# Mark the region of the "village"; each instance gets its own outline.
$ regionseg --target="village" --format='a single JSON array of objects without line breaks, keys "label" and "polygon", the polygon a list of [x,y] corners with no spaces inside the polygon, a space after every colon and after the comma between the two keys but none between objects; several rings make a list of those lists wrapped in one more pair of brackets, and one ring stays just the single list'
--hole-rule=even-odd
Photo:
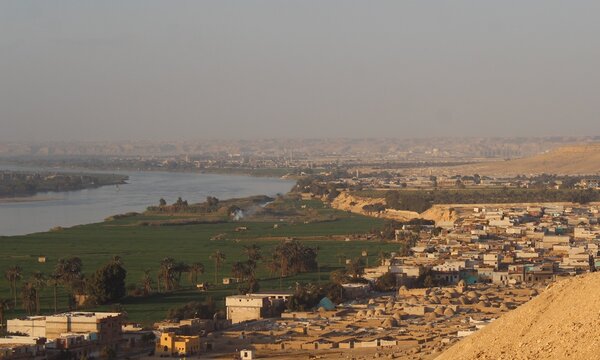
[{"label": "village", "polygon": [[[252,359],[259,358],[370,358],[384,356],[389,358],[420,359],[434,358],[450,345],[484,327],[498,317],[535,297],[557,279],[596,270],[600,243],[599,206],[556,203],[539,204],[475,207],[463,206],[452,209],[456,213],[452,221],[439,221],[434,225],[404,225],[394,231],[399,240],[411,233],[417,240],[407,256],[391,253],[375,266],[366,266],[361,277],[368,281],[343,283],[345,297],[352,299],[336,305],[325,296],[315,308],[304,311],[286,310],[294,291],[267,292],[228,296],[225,300],[227,319],[188,319],[177,322],[161,322],[148,329],[127,322],[126,313],[74,312],[7,320],[7,332],[12,335],[0,340],[1,360],[67,358],[99,358],[184,357]],[[393,291],[377,293],[372,285],[384,276],[391,277],[395,283]]]}]

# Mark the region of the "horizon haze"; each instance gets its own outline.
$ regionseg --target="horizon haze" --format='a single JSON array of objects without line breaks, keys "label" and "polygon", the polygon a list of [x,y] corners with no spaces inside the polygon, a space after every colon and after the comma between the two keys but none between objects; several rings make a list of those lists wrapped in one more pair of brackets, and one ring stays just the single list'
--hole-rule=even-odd
[{"label": "horizon haze", "polygon": [[415,1],[241,1],[100,1],[0,1],[0,141],[94,141],[115,140],[305,138],[516,136],[566,136],[599,135],[600,41],[599,2],[590,1],[504,1],[500,2],[456,1],[448,3]]}]

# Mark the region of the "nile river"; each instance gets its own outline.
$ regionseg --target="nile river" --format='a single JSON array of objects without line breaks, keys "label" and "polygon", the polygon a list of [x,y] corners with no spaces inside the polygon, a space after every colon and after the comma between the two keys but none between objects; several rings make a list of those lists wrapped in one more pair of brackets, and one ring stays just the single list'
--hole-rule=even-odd
[{"label": "nile river", "polygon": [[[170,204],[180,197],[191,203],[204,201],[207,196],[214,196],[221,199],[259,195],[274,195],[287,192],[293,187],[294,181],[270,178],[190,173],[146,172],[121,172],[129,176],[128,184],[77,191],[39,194],[28,201],[5,202],[0,201],[0,235],[18,235],[44,231],[56,226],[67,227],[82,224],[98,222],[111,215],[134,211],[141,212],[149,205],[158,204],[159,199],[163,198]],[[0,169],[17,168],[0,166]]]}]

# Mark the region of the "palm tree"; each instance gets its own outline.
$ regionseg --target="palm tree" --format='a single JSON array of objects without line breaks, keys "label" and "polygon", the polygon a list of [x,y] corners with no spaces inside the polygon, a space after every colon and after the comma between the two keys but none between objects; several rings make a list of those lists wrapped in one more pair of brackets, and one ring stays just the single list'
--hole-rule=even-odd
[{"label": "palm tree", "polygon": [[7,299],[0,299],[0,329],[1,331],[4,327],[5,312],[9,309],[10,309],[10,304],[11,300]]},{"label": "palm tree", "polygon": [[61,282],[61,278],[59,274],[55,273],[53,273],[49,275],[48,280],[47,280],[49,285],[52,286],[53,290],[54,309],[54,313],[58,313],[57,304],[57,289]]},{"label": "palm tree", "polygon": [[340,285],[348,281],[348,276],[344,270],[338,269],[339,270],[332,271],[330,274],[330,280],[332,283]]},{"label": "palm tree", "polygon": [[253,244],[251,245],[244,245],[244,252],[249,260],[255,262],[256,262],[262,258],[262,256],[260,252],[260,248],[257,244]]},{"label": "palm tree", "polygon": [[239,281],[240,280],[244,280],[250,275],[249,273],[250,271],[246,263],[242,262],[237,262],[233,264],[231,268],[231,272],[234,278]]},{"label": "palm tree", "polygon": [[273,260],[268,260],[265,264],[266,269],[269,271],[269,276],[272,277],[273,277],[274,274],[278,272],[280,264],[278,263],[280,262],[275,259],[271,259]]},{"label": "palm tree", "polygon": [[5,272],[5,278],[9,281],[11,288],[11,293],[13,296],[13,307],[17,307],[17,283],[22,277],[22,268],[16,264],[15,266],[9,267]]},{"label": "palm tree", "polygon": [[23,286],[21,290],[21,297],[24,309],[28,315],[32,315],[35,311],[36,307],[37,292],[33,284],[27,281]]},{"label": "palm tree", "polygon": [[347,274],[351,276],[352,276],[353,279],[357,279],[364,274],[364,269],[365,267],[363,262],[361,258],[354,258],[347,266]]},{"label": "palm tree", "polygon": [[65,285],[69,285],[73,282],[82,278],[82,271],[83,265],[81,259],[77,257],[70,258],[64,259],[59,259],[55,271],[55,273],[59,275]]},{"label": "palm tree", "polygon": [[217,250],[212,254],[210,255],[210,259],[215,261],[215,285],[217,282],[218,274],[220,269],[226,258],[225,254],[219,250]]},{"label": "palm tree", "polygon": [[151,275],[150,270],[145,270],[143,276],[141,280],[141,285],[143,289],[144,295],[147,296],[152,290],[153,280]]},{"label": "palm tree", "polygon": [[124,265],[122,257],[118,255],[114,255],[112,259],[112,263],[122,266]]},{"label": "palm tree", "polygon": [[69,309],[73,308],[76,293],[83,285],[83,275],[82,271],[83,265],[81,259],[77,257],[70,258],[65,258],[59,259],[54,272],[59,276],[62,285],[69,289]]},{"label": "palm tree", "polygon": [[159,279],[162,280],[163,286],[166,292],[174,288],[175,276],[175,270],[176,264],[174,258],[167,257],[162,260],[160,264]]},{"label": "palm tree", "polygon": [[36,271],[32,276],[31,280],[30,281],[31,283],[34,287],[36,291],[36,314],[40,314],[40,293],[42,290],[46,285],[46,279],[45,275],[41,272],[40,271]]},{"label": "palm tree", "polygon": [[184,263],[185,262],[180,262],[175,265],[175,266],[173,270],[177,275],[175,283],[175,287],[178,289],[181,281],[181,277],[183,273],[189,273],[190,271],[190,266]]},{"label": "palm tree", "polygon": [[344,270],[339,269],[330,273],[330,281],[334,284],[338,285],[339,286],[340,294],[339,293],[340,299],[343,299],[343,288],[342,284],[343,284],[348,281],[348,276]]},{"label": "palm tree", "polygon": [[195,285],[197,284],[198,276],[204,274],[205,270],[205,266],[201,263],[199,262],[195,262],[197,263],[193,263],[190,267],[190,274],[189,272],[190,281]]}]

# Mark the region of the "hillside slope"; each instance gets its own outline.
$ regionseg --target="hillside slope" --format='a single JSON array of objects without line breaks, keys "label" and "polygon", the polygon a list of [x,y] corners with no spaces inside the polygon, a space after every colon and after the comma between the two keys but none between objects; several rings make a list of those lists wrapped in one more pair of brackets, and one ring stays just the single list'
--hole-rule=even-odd
[{"label": "hillside slope", "polygon": [[457,220],[456,212],[452,211],[449,205],[435,205],[421,214],[411,211],[388,209],[380,213],[370,213],[362,209],[365,205],[386,204],[385,198],[372,198],[360,197],[343,191],[332,203],[332,207],[339,210],[348,211],[362,215],[379,217],[381,218],[399,221],[408,221],[412,219],[423,219],[432,220],[437,223]]},{"label": "hillside slope", "polygon": [[436,359],[440,360],[463,359],[482,359],[600,359],[600,285],[600,273],[592,273],[562,280],[553,284],[539,296],[518,308],[504,315],[480,331],[457,343]]},{"label": "hillside slope", "polygon": [[591,144],[589,145],[584,145],[563,147],[535,156],[519,159],[467,165],[454,168],[458,173],[462,172],[467,173],[476,173],[488,175],[502,175],[539,174],[543,173],[567,175],[587,175],[600,173],[600,144]]}]

